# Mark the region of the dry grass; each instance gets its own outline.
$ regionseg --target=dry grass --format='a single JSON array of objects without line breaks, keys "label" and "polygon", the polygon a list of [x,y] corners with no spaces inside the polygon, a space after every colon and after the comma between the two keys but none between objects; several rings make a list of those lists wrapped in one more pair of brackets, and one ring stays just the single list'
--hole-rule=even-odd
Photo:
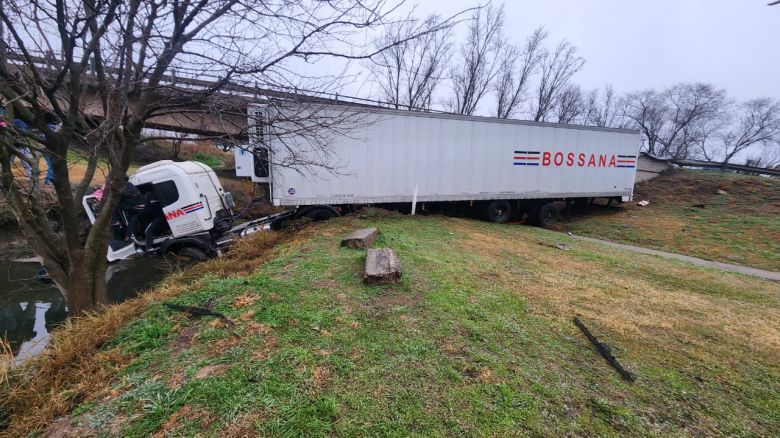
[{"label": "dry grass", "polygon": [[216,156],[221,158],[226,162],[232,162],[233,158],[233,154],[230,152],[226,152],[219,148],[211,141],[188,141],[183,143],[181,154],[183,158],[186,158],[196,154],[202,154]]},{"label": "dry grass", "polygon": [[13,353],[10,346],[5,339],[0,339],[0,384],[5,384],[7,381],[7,376],[10,369],[13,363],[14,359]]},{"label": "dry grass", "polygon": [[199,422],[201,428],[207,429],[215,417],[213,414],[201,408],[185,405],[169,418],[153,436],[152,434],[152,438],[160,438],[172,436],[180,426],[190,420],[195,419]]},{"label": "dry grass", "polygon": [[176,296],[194,287],[207,275],[226,277],[249,273],[273,255],[272,249],[279,243],[295,241],[309,232],[303,229],[294,236],[283,233],[258,233],[241,240],[233,246],[227,256],[199,264],[172,276],[156,289],[119,304],[109,306],[100,312],[69,320],[64,328],[52,333],[50,346],[40,355],[23,366],[0,375],[0,417],[8,427],[0,433],[4,436],[20,436],[29,431],[45,428],[53,419],[66,414],[81,402],[103,398],[110,381],[131,358],[114,349],[103,350],[102,346],[122,327],[142,313],[150,304]]},{"label": "dry grass", "polygon": [[[651,343],[683,338],[690,338],[684,347],[673,341],[668,344],[670,349],[683,349],[685,354],[702,359],[739,360],[733,354],[735,344],[757,354],[780,357],[780,320],[776,306],[769,306],[767,301],[780,305],[778,288],[767,288],[767,282],[743,276],[726,275],[714,270],[694,270],[682,263],[676,264],[650,256],[643,256],[632,264],[625,261],[616,266],[614,260],[624,257],[618,250],[583,242],[572,242],[574,256],[578,249],[605,253],[604,260],[575,257],[552,248],[541,249],[541,242],[524,239],[508,239],[504,233],[487,231],[476,232],[465,224],[455,224],[454,229],[468,237],[458,243],[462,250],[479,254],[480,258],[498,265],[505,263],[506,253],[535,255],[527,260],[532,271],[541,273],[518,283],[518,274],[511,269],[492,269],[490,283],[513,289],[529,301],[531,311],[545,317],[569,320],[575,315],[580,315],[602,327],[629,338]],[[739,287],[753,287],[757,300],[737,300],[719,295],[701,293],[711,284]],[[680,283],[669,282],[663,287],[653,280],[661,275],[673,279],[679,279]],[[723,341],[714,343],[705,337],[689,335],[701,333],[717,334]],[[484,266],[474,267],[475,275],[485,270]]]},{"label": "dry grass", "polygon": [[780,270],[780,188],[780,179],[776,179],[712,172],[675,170],[666,173],[654,179],[637,184],[634,197],[636,201],[649,200],[650,206],[640,207],[634,201],[618,208],[595,208],[587,215],[569,220],[557,225],[558,229],[584,235],[646,246],[723,262],[740,264],[770,270]]}]

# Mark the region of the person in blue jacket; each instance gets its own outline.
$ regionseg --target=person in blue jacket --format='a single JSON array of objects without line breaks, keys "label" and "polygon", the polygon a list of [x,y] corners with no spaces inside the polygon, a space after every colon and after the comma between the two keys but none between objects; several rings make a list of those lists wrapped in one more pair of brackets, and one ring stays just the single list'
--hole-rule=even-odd
[{"label": "person in blue jacket", "polygon": [[[47,168],[46,174],[44,180],[44,185],[50,185],[53,181],[53,168],[48,154],[43,154],[44,161],[46,162]],[[14,119],[13,123],[15,128],[20,131],[30,131],[29,125],[21,119]],[[15,145],[25,156],[30,157],[32,156],[31,152],[27,144],[18,141]],[[24,171],[28,177],[32,178],[32,170],[30,164],[26,161],[20,158]],[[18,156],[12,154],[9,165],[12,166],[17,157]],[[57,129],[57,125],[53,123],[48,125],[50,129],[55,130]],[[6,115],[5,110],[1,110],[0,115]],[[7,123],[3,121],[3,127],[8,127]],[[43,137],[41,134],[41,138],[43,141]]]}]

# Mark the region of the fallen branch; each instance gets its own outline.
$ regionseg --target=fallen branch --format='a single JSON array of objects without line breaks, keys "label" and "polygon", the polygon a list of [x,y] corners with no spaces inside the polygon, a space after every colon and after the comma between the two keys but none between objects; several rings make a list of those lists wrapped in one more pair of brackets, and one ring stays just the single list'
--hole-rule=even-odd
[{"label": "fallen branch", "polygon": [[170,309],[181,312],[189,314],[193,317],[212,316],[220,319],[224,321],[229,327],[234,327],[236,324],[221,313],[213,311],[207,308],[188,306],[181,305],[170,303],[164,303],[164,305]]},{"label": "fallen branch", "polygon": [[591,333],[578,317],[574,317],[574,323],[585,335],[592,344],[596,347],[599,352],[608,362],[613,368],[617,370],[622,377],[626,380],[632,382],[636,381],[636,376],[623,368],[623,367],[611,353],[611,347],[605,343],[601,342],[594,336]]}]

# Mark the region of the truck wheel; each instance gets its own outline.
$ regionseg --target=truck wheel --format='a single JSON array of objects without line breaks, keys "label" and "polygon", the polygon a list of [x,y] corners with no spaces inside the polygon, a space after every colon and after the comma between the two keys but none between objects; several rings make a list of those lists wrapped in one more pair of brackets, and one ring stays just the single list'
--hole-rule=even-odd
[{"label": "truck wheel", "polygon": [[511,205],[508,201],[502,200],[497,200],[491,202],[488,206],[486,212],[488,220],[495,223],[506,223],[511,218],[512,214],[512,209]]},{"label": "truck wheel", "polygon": [[301,217],[307,217],[311,219],[316,222],[324,221],[332,218],[340,216],[339,212],[331,206],[321,205],[323,206],[316,206],[306,209],[297,214]]},{"label": "truck wheel", "polygon": [[178,256],[190,259],[194,261],[204,261],[209,258],[208,254],[202,249],[194,246],[186,246],[176,251],[177,256]]},{"label": "truck wheel", "polygon": [[558,216],[558,212],[557,208],[555,204],[551,202],[539,206],[538,210],[534,211],[533,220],[534,225],[543,227],[551,225],[557,222]]}]

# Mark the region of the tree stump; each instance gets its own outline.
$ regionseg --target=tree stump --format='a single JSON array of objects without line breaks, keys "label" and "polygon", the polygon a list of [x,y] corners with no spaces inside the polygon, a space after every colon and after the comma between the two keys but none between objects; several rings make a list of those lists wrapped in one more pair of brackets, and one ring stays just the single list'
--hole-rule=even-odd
[{"label": "tree stump", "polygon": [[373,285],[393,283],[400,279],[402,274],[399,259],[393,250],[388,248],[382,248],[378,249],[368,249],[366,259],[363,279],[365,284]]},{"label": "tree stump", "polygon": [[362,249],[370,247],[374,243],[378,236],[378,232],[377,228],[368,228],[364,229],[360,229],[353,232],[342,239],[341,246],[356,249]]}]

